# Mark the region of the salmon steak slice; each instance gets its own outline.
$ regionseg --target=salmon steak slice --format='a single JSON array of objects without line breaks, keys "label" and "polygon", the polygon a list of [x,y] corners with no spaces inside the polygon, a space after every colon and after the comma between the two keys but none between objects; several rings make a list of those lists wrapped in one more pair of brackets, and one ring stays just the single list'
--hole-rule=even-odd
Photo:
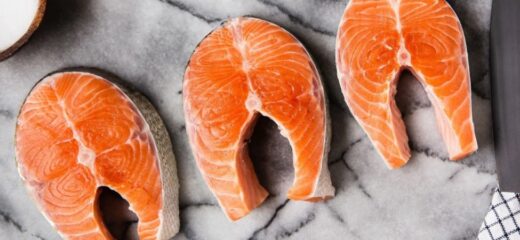
[{"label": "salmon steak slice", "polygon": [[385,161],[389,168],[398,168],[405,164],[411,156],[406,132],[402,117],[394,98],[400,72],[404,69],[410,70],[422,84],[434,108],[438,126],[451,160],[460,160],[478,149],[472,117],[470,75],[464,34],[460,23],[454,11],[444,0],[351,0],[342,17],[338,30],[336,46],[336,62],[339,80],[345,100],[355,118],[367,134],[375,148]]},{"label": "salmon steak slice", "polygon": [[230,220],[240,219],[264,201],[268,194],[258,181],[247,151],[247,140],[251,136],[253,126],[259,114],[270,118],[279,126],[282,135],[288,139],[292,149],[295,177],[288,194],[288,199],[297,200],[318,201],[335,195],[327,165],[327,157],[329,145],[329,132],[328,113],[323,86],[315,65],[305,48],[293,35],[275,24],[255,18],[247,17],[239,17],[227,21],[210,33],[198,46],[192,55],[186,70],[184,82],[184,107],[187,133],[198,166],[207,184]]},{"label": "salmon steak slice", "polygon": [[175,158],[172,149],[170,139],[161,119],[147,99],[139,93],[115,84],[103,77],[88,72],[70,71],[51,74],[35,85],[22,106],[17,122],[16,133],[16,155],[19,172],[27,187],[47,219],[64,239],[114,239],[103,222],[98,202],[101,187],[108,187],[121,195],[129,203],[129,207],[138,217],[137,233],[140,239],[168,239],[177,233],[179,228],[178,211],[178,187]]}]

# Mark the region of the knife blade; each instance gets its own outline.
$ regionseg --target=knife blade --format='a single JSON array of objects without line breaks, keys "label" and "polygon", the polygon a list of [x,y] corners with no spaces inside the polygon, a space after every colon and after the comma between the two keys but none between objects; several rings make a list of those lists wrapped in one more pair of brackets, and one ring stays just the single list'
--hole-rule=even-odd
[{"label": "knife blade", "polygon": [[500,189],[503,191],[514,192],[520,192],[520,1],[516,0],[494,0],[492,4],[490,35],[490,60],[493,124],[493,131],[495,143],[495,155],[497,163],[497,171]]}]

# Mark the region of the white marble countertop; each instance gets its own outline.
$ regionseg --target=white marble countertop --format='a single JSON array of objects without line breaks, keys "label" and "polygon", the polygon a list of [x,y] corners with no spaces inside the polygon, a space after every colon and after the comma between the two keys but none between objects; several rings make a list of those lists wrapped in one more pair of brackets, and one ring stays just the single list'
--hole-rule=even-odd
[{"label": "white marble countertop", "polygon": [[[100,68],[116,74],[139,89],[150,98],[164,119],[173,139],[174,150],[178,160],[181,189],[181,231],[175,239],[442,239],[474,239],[488,206],[496,181],[491,128],[488,51],[488,36],[491,0],[450,0],[462,22],[467,40],[471,67],[473,112],[479,146],[477,153],[462,161],[450,161],[437,129],[432,108],[419,84],[408,74],[403,74],[398,91],[398,101],[407,126],[413,153],[411,161],[402,169],[389,171],[346,108],[338,84],[334,62],[335,34],[339,20],[347,1],[325,0],[144,0],[120,1],[48,0],[48,8],[41,26],[26,46],[6,61],[0,63],[0,168],[0,239],[58,239],[58,235],[46,221],[28,195],[16,170],[13,139],[16,116],[24,97],[38,80],[48,73],[65,67],[84,66]],[[185,67],[191,53],[200,40],[225,18],[242,15],[251,15],[275,22],[295,34],[314,56],[323,76],[329,97],[333,134],[329,165],[337,195],[329,201],[314,204],[286,200],[285,194],[292,179],[292,166],[289,145],[272,122],[263,118],[257,126],[250,148],[262,183],[272,193],[267,201],[239,222],[232,223],[227,220],[199,174],[187,143],[182,110],[182,80]]]}]

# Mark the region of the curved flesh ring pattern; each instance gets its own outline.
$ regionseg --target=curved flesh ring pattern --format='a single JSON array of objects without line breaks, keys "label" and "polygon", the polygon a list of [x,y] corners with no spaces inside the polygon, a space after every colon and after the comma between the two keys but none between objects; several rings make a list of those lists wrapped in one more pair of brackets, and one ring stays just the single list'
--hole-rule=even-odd
[{"label": "curved flesh ring pattern", "polygon": [[96,201],[99,186],[105,186],[114,190],[129,202],[131,210],[139,217],[138,232],[140,239],[158,239],[162,217],[163,195],[155,143],[148,126],[143,117],[129,98],[115,85],[102,78],[92,74],[76,72],[67,72],[54,74],[42,80],[31,92],[23,105],[18,119],[16,133],[16,153],[19,171],[28,188],[37,201],[45,216],[65,239],[113,239],[104,225]]},{"label": "curved flesh ring pattern", "polygon": [[328,114],[321,80],[314,64],[304,47],[288,32],[274,24],[256,18],[238,18],[227,21],[208,35],[199,45],[192,55],[185,74],[184,87],[184,102],[187,132],[195,158],[202,175],[230,220],[236,220],[246,215],[254,208],[264,201],[268,194],[258,181],[248,154],[246,141],[250,136],[255,119],[261,114],[275,121],[281,130],[282,135],[288,138],[292,148],[295,177],[293,184],[288,193],[289,199],[315,201],[334,195],[326,162],[328,150]]},{"label": "curved flesh ring pattern", "polygon": [[463,158],[478,149],[472,117],[470,76],[464,34],[456,14],[444,0],[377,0],[371,1],[351,0],[344,13],[339,26],[336,45],[336,61],[338,76],[347,105],[374,145],[376,149],[390,168],[397,168],[405,164],[411,156],[404,124],[394,99],[399,74],[403,68],[410,69],[424,87],[435,111],[437,123],[451,159],[455,160]]}]

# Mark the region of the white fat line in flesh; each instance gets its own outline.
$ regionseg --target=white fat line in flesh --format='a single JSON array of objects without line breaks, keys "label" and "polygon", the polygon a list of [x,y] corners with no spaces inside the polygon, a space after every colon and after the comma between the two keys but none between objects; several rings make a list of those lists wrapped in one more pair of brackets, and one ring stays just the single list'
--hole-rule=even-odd
[{"label": "white fat line in flesh", "polygon": [[[278,121],[274,117],[267,113],[261,110],[261,114],[275,122],[278,127],[280,131],[280,134],[286,138],[290,144],[293,158],[292,160],[293,164],[293,170],[296,170],[297,168],[296,164],[298,155],[296,152],[296,145],[294,139],[290,138],[288,133],[289,131],[285,128],[284,128],[282,123]],[[319,180],[319,178],[314,181],[314,185],[312,195],[311,193],[310,197],[315,196],[317,189],[316,190]],[[320,160],[320,166],[319,171],[321,176],[322,169],[324,164],[323,161],[325,158],[327,153],[324,153],[321,159]],[[297,176],[294,176],[292,187],[297,181]],[[326,141],[324,141],[324,144],[326,144]],[[324,150],[326,149],[324,146]]]},{"label": "white fat line in flesh", "polygon": [[[396,143],[395,139],[392,139],[391,137],[392,135],[387,134],[387,132],[382,131],[379,127],[375,127],[371,125],[367,124],[360,123],[363,129],[366,133],[371,132],[367,130],[371,130],[372,132],[376,132],[381,134],[385,139],[393,143]],[[370,138],[371,142],[380,142],[380,140],[376,139],[372,139],[369,135],[369,140]],[[392,124],[387,124],[388,127],[392,126]]]},{"label": "white fat line in flesh", "polygon": [[[231,20],[229,25],[232,32],[235,47],[240,53],[243,59],[242,66],[244,72],[248,83],[248,96],[246,102],[246,108],[251,111],[258,112],[267,117],[276,123],[280,130],[281,135],[287,138],[291,147],[293,158],[293,168],[296,169],[296,159],[297,155],[295,151],[295,142],[288,137],[288,130],[284,128],[282,123],[277,121],[274,117],[261,110],[261,101],[254,91],[249,74],[248,73],[251,67],[248,61],[246,49],[246,43],[243,38],[241,26],[242,18],[236,18]],[[319,165],[319,178],[314,181],[313,192],[310,197],[316,196],[317,191],[317,187],[323,174],[323,170],[324,160],[328,154],[326,145],[328,141],[327,138],[324,142],[323,151],[324,152]],[[294,36],[289,32],[282,28],[280,29],[291,36],[306,54],[310,59],[310,55],[308,52]],[[318,82],[321,92],[324,92],[320,76],[313,78]],[[324,120],[326,134],[328,134],[328,128],[327,119]],[[324,108],[324,118],[328,117],[328,111],[325,105]],[[316,73],[318,72],[312,59],[309,60]],[[294,177],[293,184],[297,182],[297,176]],[[244,199],[243,192],[240,192],[241,199]],[[219,200],[219,204],[222,205]]]},{"label": "white fat line in flesh", "polygon": [[[154,137],[151,131],[151,129],[148,123],[138,107],[137,107],[133,101],[118,85],[111,82],[103,78],[104,77],[93,75],[88,73],[85,75],[91,75],[101,79],[119,91],[121,95],[120,97],[128,104],[132,106],[132,111],[138,115],[139,119],[143,121],[143,128],[141,129],[141,133],[145,133],[150,143],[153,147],[153,155],[155,164],[159,172],[161,177],[162,175],[162,169],[159,165],[159,154],[156,142]],[[132,140],[140,135],[135,133],[136,128],[133,128],[130,136],[125,142],[126,145],[130,145]],[[116,148],[118,146],[113,146],[113,147],[102,152],[103,153],[108,152]],[[162,196],[164,196],[164,187],[161,191]],[[162,176],[160,179],[161,187],[162,185]],[[128,93],[131,94],[133,93]]]},{"label": "white fat line in flesh", "polygon": [[400,19],[400,14],[399,9],[401,0],[388,0],[389,3],[391,7],[395,14],[396,20],[396,27],[399,32],[401,32],[402,27]]},{"label": "white fat line in flesh", "polygon": [[[148,221],[144,222],[141,222],[141,226],[144,227],[149,227],[151,225],[155,224],[159,222],[159,219],[155,219],[153,220]],[[144,230],[144,232],[154,231],[156,229],[154,228],[152,229]]]},{"label": "white fat line in flesh", "polygon": [[[425,90],[429,99],[431,102],[435,113],[437,125],[441,133],[446,145],[448,149],[448,153],[451,153],[450,149],[454,148],[454,145],[459,152],[462,150],[460,144],[452,144],[453,139],[452,138],[453,136],[457,136],[453,129],[452,125],[452,121],[446,117],[445,106],[442,101],[438,98],[433,89],[431,85],[426,84],[424,75],[419,71],[411,71],[413,75],[417,78]],[[471,96],[469,96],[470,102],[471,105]],[[464,88],[460,88],[457,92],[462,89]],[[463,104],[459,105],[462,106]],[[469,79],[466,80],[469,81]]]},{"label": "white fat line in flesh", "polygon": [[[86,220],[91,219],[95,219],[94,213],[91,210],[91,212],[82,218],[77,220],[75,220],[75,222],[60,223],[59,226],[72,226],[77,225],[81,223]],[[71,214],[67,214],[69,215],[61,214],[56,214],[56,216],[71,216],[77,214],[75,213]]]},{"label": "white fat line in flesh", "polygon": [[[435,112],[437,125],[438,129],[441,131],[441,135],[446,146],[449,154],[451,156],[452,150],[456,150],[456,152],[460,152],[462,150],[456,138],[456,134],[455,134],[451,125],[451,121],[446,117],[444,111],[444,107],[442,104],[436,103],[432,101],[432,104]],[[428,92],[428,96],[435,95]]]},{"label": "white fat line in flesh", "polygon": [[163,234],[163,228],[165,227],[163,223],[164,223],[164,217],[163,210],[165,203],[164,195],[163,193],[162,202],[163,200],[162,206],[163,206],[159,211],[159,219],[158,217],[159,223],[160,223],[158,228],[157,229],[157,234],[156,232],[157,239],[163,239],[162,232]]},{"label": "white fat line in flesh", "polygon": [[[471,82],[470,69],[466,40],[465,35],[461,24],[459,18],[458,18],[456,13],[453,9],[448,3],[447,6],[451,11],[453,16],[454,16],[458,26],[459,31],[461,34],[462,42],[462,46],[465,50],[461,53],[461,57],[465,67],[464,68],[466,71],[466,79],[467,89],[469,94],[468,98],[469,102],[469,110],[470,110],[469,114],[470,118],[465,120],[465,125],[468,121],[471,126],[472,132],[475,133],[475,129],[473,120],[472,101],[472,93]],[[475,139],[474,144],[478,149],[478,144],[476,141],[476,137]]]},{"label": "white fat line in flesh", "polygon": [[[292,37],[296,43],[305,53],[307,58],[309,58],[309,63],[314,71],[313,75],[315,75],[310,81],[316,81],[320,91],[323,95],[322,101],[317,101],[322,103],[324,118],[324,122],[325,138],[323,142],[323,153],[320,162],[318,170],[319,174],[318,178],[314,182],[313,187],[313,191],[309,197],[324,197],[335,194],[333,189],[331,194],[331,192],[325,192],[330,190],[327,186],[322,189],[318,189],[318,185],[323,181],[329,181],[330,183],[330,175],[326,161],[329,152],[330,144],[330,118],[327,105],[326,104],[325,90],[324,90],[322,81],[315,63],[307,49],[302,45],[294,35],[283,28],[279,28],[283,31]],[[289,137],[285,136],[288,140],[290,144],[292,152],[293,160],[293,169],[296,170],[296,158],[295,145],[293,141]],[[287,130],[280,126],[284,126],[280,122],[276,122],[275,119],[270,116],[269,117],[279,126],[281,135],[287,134]],[[310,96],[315,96],[312,93],[317,89],[311,89]],[[297,180],[296,175],[293,180],[293,187]],[[328,180],[324,179],[327,175],[329,176]]]},{"label": "white fat line in flesh", "polygon": [[[154,160],[156,166],[160,173],[161,177],[163,173],[158,161],[159,154],[155,140],[151,132],[150,126],[142,114],[140,110],[124,91],[118,85],[111,82],[103,78],[103,77],[88,73],[78,72],[72,72],[77,74],[81,77],[87,75],[88,75],[97,79],[100,79],[106,82],[120,92],[121,96],[127,103],[131,105],[134,111],[143,122],[143,127],[142,132],[146,134],[152,146],[153,144]],[[133,133],[129,136],[134,136],[128,138],[125,144],[129,145],[134,137],[139,137],[135,134],[135,129],[133,129]],[[137,214],[138,213],[133,206],[133,202],[128,201],[129,205],[128,209],[133,212]],[[94,158],[91,163],[91,167],[87,166],[94,174],[96,169],[92,166],[95,159],[95,152],[94,154]],[[164,195],[164,188],[161,187],[161,191],[163,206],[165,202]],[[104,186],[110,189],[115,192],[120,193],[110,186],[102,185],[97,186]],[[111,150],[115,149],[116,146],[115,146],[102,152],[107,152]],[[163,182],[162,177],[159,178],[161,186],[163,186]],[[162,221],[162,210],[161,208],[159,217]],[[75,137],[79,144],[84,145],[79,139]],[[76,136],[76,132],[73,130],[74,136]],[[48,218],[46,219],[52,223]],[[61,110],[64,110],[63,106]],[[78,153],[78,159],[80,155]],[[78,162],[82,163],[78,160]]]},{"label": "white fat line in flesh", "polygon": [[[454,111],[454,112],[458,112],[464,105],[466,102],[470,97],[465,97],[463,101],[463,102],[460,103]],[[464,90],[463,85],[462,83],[461,86],[456,92],[454,92],[452,96],[447,97],[448,99],[456,97],[457,93],[459,93],[459,92]]]},{"label": "white fat line in flesh", "polygon": [[[245,198],[246,200],[245,196],[244,191],[240,191],[239,194],[240,199],[243,201]],[[244,203],[244,208],[248,210],[249,211],[252,209],[249,207],[247,202]],[[242,209],[239,210],[242,211]]]},{"label": "white fat line in flesh", "polygon": [[217,180],[222,181],[230,182],[234,182],[236,181],[236,177],[224,177],[212,175],[205,174],[206,177]]},{"label": "white fat line in flesh", "polygon": [[[59,206],[63,209],[72,209],[76,211],[71,211],[64,213],[54,213],[51,215],[56,216],[61,216],[65,217],[75,215],[79,213],[80,213],[86,209],[87,209],[94,205],[95,199],[94,197],[93,199],[81,207],[67,207]],[[94,213],[90,212],[91,213],[85,216],[77,222],[79,222],[93,216],[93,214]],[[62,225],[75,224],[73,223],[68,223],[64,224],[59,224]]]},{"label": "white fat line in flesh", "polygon": [[440,85],[435,87],[436,89],[443,88],[446,86],[451,85],[454,80],[456,84],[458,80],[458,82],[459,82],[456,90],[449,96],[445,96],[444,100],[448,100],[454,97],[456,97],[458,92],[462,90],[468,90],[464,88],[465,82],[460,80],[460,79],[461,78],[456,75],[460,72],[461,67],[459,66],[453,74],[452,72],[450,79],[449,79]]},{"label": "white fat line in flesh", "polygon": [[247,43],[243,40],[242,26],[241,26],[243,19],[239,17],[240,18],[235,18],[230,21],[229,25],[231,29],[233,38],[233,43],[234,47],[238,50],[241,56],[242,60],[242,70],[245,74],[248,86],[248,95],[246,101],[246,107],[250,112],[254,111],[258,111],[262,106],[261,100],[254,91],[249,74],[250,67],[249,60],[247,56]]},{"label": "white fat line in flesh", "polygon": [[[58,235],[63,239],[68,239],[68,237],[73,236],[78,236],[83,235],[94,232],[101,232],[101,230],[100,228],[96,226],[93,230],[86,232],[71,234],[65,234],[60,231],[57,231]],[[56,224],[52,221],[51,221],[49,217],[46,213],[40,206],[38,203],[37,205],[40,211],[43,215],[44,217],[54,229],[58,229],[57,228]],[[72,224],[60,224],[60,226],[74,225],[74,223],[70,223]],[[89,214],[88,216],[93,217],[93,214]]]},{"label": "white fat line in flesh", "polygon": [[[36,206],[39,211],[46,220],[51,226],[53,228],[57,230],[57,226],[55,222],[51,220],[50,216],[49,215],[46,210],[44,210],[42,205],[38,202],[41,200],[35,196],[37,196],[35,188],[31,185],[27,181],[21,173],[21,168],[20,170],[21,165],[19,165],[18,169],[19,173],[23,180],[24,184],[28,190],[29,194],[33,200],[37,203]],[[64,233],[60,231],[56,231],[61,238],[63,239],[67,239],[70,234],[65,235]],[[95,201],[95,200],[91,201],[86,205],[91,204]],[[79,210],[77,211],[79,212],[83,210],[83,209]],[[62,216],[67,216],[62,214],[61,214]],[[91,215],[93,214],[89,214],[89,216]],[[60,226],[62,225],[64,224],[60,224]]]},{"label": "white fat line in flesh", "polygon": [[340,69],[342,66],[339,65],[341,57],[339,54],[340,41],[346,33],[347,32],[341,32],[341,30],[346,21],[347,21],[346,14],[349,10],[354,4],[354,0],[350,0],[345,9],[343,13],[339,24],[336,32],[335,53],[335,59],[337,72],[337,76],[340,81],[343,79],[343,73]]},{"label": "white fat line in flesh", "polygon": [[[100,233],[100,234],[102,233],[101,229],[97,226],[91,230],[85,232],[81,232],[71,233],[65,234],[69,237],[73,236],[78,237],[84,235],[85,235],[93,233]],[[65,238],[63,239],[67,239],[69,238]]]},{"label": "white fat line in flesh", "polygon": [[[84,145],[73,123],[66,112],[65,108],[64,99],[58,99],[58,103],[66,124],[71,130],[73,134],[73,138],[75,139],[78,144],[78,148],[77,162],[87,167],[92,172],[90,173],[95,173],[94,165],[94,161],[96,157],[96,155],[94,151]],[[55,84],[56,78],[51,78],[53,79],[49,79],[49,84],[55,93],[57,93]],[[79,75],[75,80],[80,78],[84,75]]]},{"label": "white fat line in flesh", "polygon": [[[196,155],[198,160],[196,161],[205,162],[218,167],[234,167],[235,164],[233,162],[234,159],[223,159],[218,162],[213,161],[203,156],[200,155],[202,154],[198,154]],[[236,144],[229,148],[229,151],[234,151],[236,150],[239,143],[238,141]],[[221,162],[227,162],[223,164]],[[230,160],[229,162],[226,160]]]},{"label": "white fat line in flesh", "polygon": [[[387,153],[389,153],[390,158],[394,157],[395,158],[399,158],[403,163],[407,163],[408,162],[411,155],[411,154],[408,148],[408,151],[398,151],[400,152],[396,153],[393,151],[387,151]],[[376,149],[384,149],[388,147],[388,146],[377,141],[372,144],[376,145]],[[394,146],[398,148],[400,147],[398,146],[403,146],[408,147],[407,142],[398,142],[400,143]],[[390,165],[390,162],[386,161],[384,161],[388,168],[393,169],[397,168],[396,167]],[[378,154],[383,157],[383,152],[379,150],[377,150]]]},{"label": "white fat line in flesh", "polygon": [[262,103],[260,99],[256,94],[251,91],[248,91],[248,95],[246,101],[245,100],[245,105],[246,109],[250,112],[259,111],[262,107]]},{"label": "white fat line in flesh", "polygon": [[[215,164],[215,162],[208,160],[199,154],[195,149],[198,144],[195,139],[190,138],[189,141],[194,151],[193,152],[195,155],[196,163],[199,169],[203,169],[202,162],[208,162],[213,165],[220,166],[228,166],[234,169],[238,169],[239,168],[235,165],[239,162],[236,161],[237,157],[236,154],[234,158],[229,161],[225,161],[224,160],[225,164],[219,163]],[[220,208],[224,210],[225,215],[229,220],[234,221],[228,213],[228,209],[223,206],[225,206],[220,197],[220,195],[235,198],[239,198],[243,203],[245,198],[243,191],[239,191],[239,196],[233,193],[229,193],[217,191],[217,189],[211,188],[210,191],[217,201]],[[243,136],[245,132],[255,118],[255,112],[249,112],[248,118],[245,122],[245,125],[243,125],[241,131],[240,136]],[[231,147],[225,149],[229,150],[234,151],[241,148],[240,144],[244,144],[241,137],[238,142]],[[201,170],[201,174],[206,182],[210,182],[208,178],[212,177],[205,172]],[[238,182],[238,175],[236,175],[232,182]],[[250,210],[245,204],[241,206]],[[187,126],[195,123],[187,122]],[[196,129],[196,124],[192,126]],[[237,209],[236,207],[232,209]]]},{"label": "white fat line in flesh", "polygon": [[398,63],[402,66],[410,66],[411,64],[411,56],[405,46],[404,39],[402,31],[402,24],[400,16],[400,8],[401,0],[388,0],[391,7],[395,15],[396,27],[396,29],[399,35],[399,49],[397,53],[397,59]]},{"label": "white fat line in flesh", "polygon": [[243,20],[239,17],[239,18],[232,19],[229,24],[230,27],[232,32],[233,38],[233,43],[234,47],[238,50],[242,58],[242,66],[243,70],[246,74],[247,75],[249,68],[249,64],[247,56],[246,47],[247,49],[246,43],[243,38],[242,28],[241,24]]},{"label": "white fat line in flesh", "polygon": [[[450,139],[454,137],[457,142],[458,143],[453,146],[456,146],[457,152],[463,151],[462,150],[462,145],[461,145],[459,136],[453,131],[454,127],[455,121],[453,121],[453,118],[447,118],[450,128],[448,128],[448,129],[451,134],[449,135]],[[454,111],[455,115],[458,112],[471,97],[465,97],[463,101],[460,104]],[[453,149],[453,147],[451,143],[449,146],[448,144],[448,149]],[[468,119],[465,119],[464,122],[468,121]],[[453,151],[449,151],[450,155],[452,152]],[[447,126],[446,124],[444,127]],[[465,123],[461,124],[462,125]]]},{"label": "white fat line in flesh", "polygon": [[215,191],[215,194],[218,196],[224,196],[232,198],[238,198],[243,199],[244,195],[243,197],[243,192],[241,191],[238,195],[234,193],[228,192],[219,191]]},{"label": "white fat line in flesh", "polygon": [[[399,154],[406,164],[410,157],[408,146],[408,137],[406,134],[406,128],[404,124],[400,110],[397,106],[395,100],[395,96],[397,92],[397,85],[400,78],[400,69],[393,72],[391,81],[388,86],[389,90],[387,98],[386,106],[390,106],[390,114],[391,118],[390,128],[392,129],[391,133],[396,145],[398,146]],[[404,139],[399,137],[403,137],[403,133],[399,132],[397,128],[400,125],[402,125],[404,131]],[[403,146],[403,140],[406,140],[406,145],[405,149],[399,148]],[[409,61],[410,58],[408,54],[407,60]],[[398,113],[398,117],[394,116]]]},{"label": "white fat line in flesh", "polygon": [[[242,27],[242,18],[238,17],[230,21],[230,27],[232,32],[233,38],[233,43],[234,47],[238,50],[241,56],[242,60],[242,70],[244,73],[247,81],[248,87],[248,95],[245,104],[247,109],[250,113],[248,118],[246,124],[242,127],[239,139],[235,147],[240,151],[241,146],[239,146],[242,142],[242,137],[247,129],[245,128],[251,128],[250,123],[255,117],[253,116],[259,111],[262,106],[261,100],[256,94],[252,85],[249,73],[250,67],[249,60],[247,57],[247,47],[246,43],[243,38]],[[238,197],[244,204],[244,208],[249,209],[245,200],[245,194],[243,190],[239,191],[239,197],[233,194],[229,197]],[[237,160],[236,162],[237,157],[235,155],[235,161],[230,162],[234,164],[240,164]],[[236,182],[240,182],[239,181],[237,173],[234,177]],[[233,167],[238,170],[238,165]],[[219,200],[218,199],[219,205],[223,206]],[[221,191],[218,195],[224,195]],[[226,210],[226,216],[228,214]]]},{"label": "white fat line in flesh", "polygon": [[[158,155],[158,150],[154,140],[152,136],[150,128],[146,121],[143,117],[140,112],[137,112],[139,118],[143,120],[144,124],[143,129],[142,127],[141,133],[145,133],[148,139],[153,146],[152,152],[153,151],[154,153],[154,159],[157,165]],[[127,139],[123,144],[131,146],[132,141],[140,136],[140,134],[135,134],[137,133],[136,128],[133,128]],[[101,152],[100,151],[98,155],[102,155],[111,152],[121,146],[119,145],[115,145]],[[128,100],[129,99],[124,99],[128,104],[132,104],[133,106],[133,102]]]},{"label": "white fat line in flesh", "polygon": [[[378,143],[379,142],[374,139],[372,139],[371,135],[368,134],[369,130],[375,131],[381,133],[387,140],[391,140],[391,142],[395,142],[386,134],[387,133],[380,130],[380,129],[364,123],[357,115],[353,115],[354,119],[358,122],[362,129],[367,135],[368,139],[374,144]],[[349,101],[350,96],[350,91],[344,92],[347,105],[351,110],[355,104],[359,109],[364,111],[364,108],[363,108],[353,101]],[[385,159],[385,158],[379,148],[375,148],[377,153],[381,158]],[[377,115],[372,115],[372,117],[381,118]],[[366,111],[364,112],[368,114]],[[385,163],[387,163],[386,160]]]}]

